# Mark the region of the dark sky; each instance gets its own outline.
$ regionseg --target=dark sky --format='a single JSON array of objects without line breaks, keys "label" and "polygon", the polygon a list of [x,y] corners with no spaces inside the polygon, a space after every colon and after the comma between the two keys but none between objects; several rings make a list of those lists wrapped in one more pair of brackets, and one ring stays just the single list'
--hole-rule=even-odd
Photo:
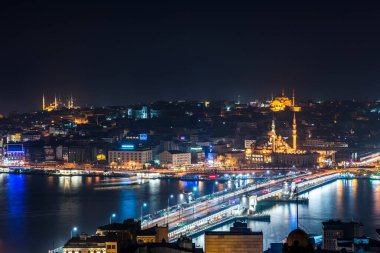
[{"label": "dark sky", "polygon": [[380,88],[380,7],[374,2],[356,1],[274,1],[268,0],[252,1],[149,1],[41,1],[32,3],[11,0],[3,1],[0,10],[0,80],[1,88],[0,113],[15,110],[27,111],[39,107],[43,91],[50,100],[56,94],[66,99],[72,92],[80,104],[111,105],[120,105],[157,100],[184,99],[235,99],[239,93],[244,100],[269,97],[271,92],[277,93],[283,88],[290,92],[293,87],[301,98],[344,98],[379,99]]}]

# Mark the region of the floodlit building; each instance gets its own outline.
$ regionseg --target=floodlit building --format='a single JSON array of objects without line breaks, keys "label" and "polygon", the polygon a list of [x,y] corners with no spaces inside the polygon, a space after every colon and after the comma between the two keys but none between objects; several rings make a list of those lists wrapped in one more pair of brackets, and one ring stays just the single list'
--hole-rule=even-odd
[{"label": "floodlit building", "polygon": [[294,166],[309,167],[318,164],[319,153],[315,152],[313,153],[299,148],[298,144],[296,112],[300,112],[300,107],[295,106],[294,94],[292,100],[285,97],[276,98],[271,106],[272,111],[276,112],[284,110],[286,107],[290,107],[293,113],[291,136],[290,145],[286,139],[276,132],[276,122],[274,117],[272,120],[271,129],[265,138],[265,142],[252,142],[245,150],[245,157],[248,162],[255,163],[269,163],[280,166]]},{"label": "floodlit building", "polygon": [[176,150],[167,150],[169,151],[164,151],[161,153],[160,154],[160,164],[164,166],[171,167],[177,167],[191,164],[191,153],[187,152],[184,152]]},{"label": "floodlit building", "polygon": [[286,108],[290,108],[293,111],[297,112],[301,110],[301,109],[302,108],[295,105],[295,101],[294,90],[293,93],[292,99],[291,99],[286,96],[285,95],[284,91],[282,91],[282,93],[274,98],[271,99],[270,105],[270,109],[274,112],[284,111]]},{"label": "floodlit building", "polygon": [[60,98],[57,98],[57,96],[54,96],[54,100],[52,103],[48,104],[46,102],[45,96],[43,93],[42,100],[42,108],[40,108],[44,111],[48,111],[49,112],[64,108],[71,109],[76,109],[80,108],[76,106],[74,104],[74,99],[71,95],[70,97],[67,102],[67,103],[62,102]]},{"label": "floodlit building", "polygon": [[64,246],[62,252],[65,253],[75,253],[79,252],[84,253],[118,253],[118,246],[117,239],[116,235],[109,234],[106,236],[90,236],[84,233],[76,237],[72,237]]},{"label": "floodlit building", "polygon": [[141,169],[146,163],[150,163],[153,159],[152,154],[152,150],[150,149],[135,149],[134,145],[132,144],[124,144],[126,145],[121,145],[121,149],[108,152],[108,161],[111,166],[123,167],[133,169]]},{"label": "floodlit building", "polygon": [[21,144],[7,144],[5,149],[4,164],[5,165],[21,166],[24,165],[25,161],[25,153],[24,146]]}]

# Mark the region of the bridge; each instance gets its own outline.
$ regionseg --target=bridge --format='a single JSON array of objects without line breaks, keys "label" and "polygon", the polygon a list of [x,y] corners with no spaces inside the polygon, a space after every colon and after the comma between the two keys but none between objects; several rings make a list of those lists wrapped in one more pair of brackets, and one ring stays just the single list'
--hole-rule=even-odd
[{"label": "bridge", "polygon": [[380,162],[380,152],[379,150],[375,150],[377,151],[369,152],[365,153],[360,156],[362,157],[359,157],[359,161],[353,163],[354,165],[358,167],[363,166],[367,166],[375,164]]},{"label": "bridge", "polygon": [[255,208],[258,202],[272,197],[281,195],[283,190],[283,183],[295,180],[297,182],[298,194],[337,179],[340,175],[337,173],[329,173],[315,175],[299,174],[287,176],[277,179],[249,185],[245,187],[232,192],[228,191],[224,191],[209,195],[203,197],[195,200],[189,204],[170,207],[166,210],[159,211],[160,216],[150,214],[143,217],[142,222],[142,228],[148,228],[156,225],[163,226],[168,225],[169,229],[169,238],[172,242],[182,235],[193,235],[204,231],[211,228],[230,221],[241,215],[245,210],[251,215],[261,215],[255,213]]}]

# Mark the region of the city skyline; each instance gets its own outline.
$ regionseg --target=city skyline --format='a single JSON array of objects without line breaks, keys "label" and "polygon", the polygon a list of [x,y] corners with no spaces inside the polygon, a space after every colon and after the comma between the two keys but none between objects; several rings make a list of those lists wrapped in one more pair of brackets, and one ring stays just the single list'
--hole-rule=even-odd
[{"label": "city skyline", "polygon": [[0,7],[0,84],[2,98],[0,102],[0,253],[257,253],[309,253],[380,252],[380,62],[380,33],[380,3],[373,1],[309,0],[238,0],[90,1],[7,1]]},{"label": "city skyline", "polygon": [[159,4],[154,2],[132,3],[118,2],[105,6],[99,2],[55,3],[45,1],[32,5],[20,2],[5,3],[1,19],[5,39],[1,43],[2,51],[0,74],[0,82],[4,97],[0,104],[1,112],[24,111],[39,107],[39,102],[34,99],[44,94],[74,94],[81,99],[83,105],[120,105],[159,100],[203,99],[216,100],[224,99],[233,100],[239,95],[244,102],[253,97],[269,97],[270,93],[284,89],[296,89],[299,98],[326,99],[378,99],[377,94],[380,88],[377,71],[379,66],[376,60],[380,54],[377,48],[380,36],[374,32],[380,21],[378,4],[371,2],[347,2],[343,5],[338,1],[294,1],[287,3],[279,1],[253,2],[220,2],[216,5],[211,2],[193,3],[165,1]]}]

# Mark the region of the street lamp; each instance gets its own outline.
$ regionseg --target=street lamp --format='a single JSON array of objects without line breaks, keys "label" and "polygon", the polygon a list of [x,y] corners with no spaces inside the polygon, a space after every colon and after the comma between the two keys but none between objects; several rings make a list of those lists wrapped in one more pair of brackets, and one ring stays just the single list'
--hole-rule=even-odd
[{"label": "street lamp", "polygon": [[117,214],[113,213],[110,215],[109,222],[110,220],[109,224],[113,223],[112,222],[112,219],[116,217],[116,215]]},{"label": "street lamp", "polygon": [[193,219],[195,219],[195,210],[196,196],[195,196],[197,189],[198,188],[194,186],[193,189],[194,195],[194,199],[193,203],[194,201],[193,206]]},{"label": "street lamp", "polygon": [[213,195],[215,192],[215,186],[218,186],[218,181],[215,181],[215,184],[213,186]]},{"label": "street lamp", "polygon": [[142,224],[143,214],[143,208],[147,207],[147,203],[144,202],[141,206],[141,211],[140,209],[141,213],[140,211],[141,217],[141,219],[140,220]]},{"label": "street lamp", "polygon": [[169,220],[169,211],[170,203],[170,199],[174,198],[174,196],[172,193],[168,198],[167,213],[167,222],[166,222],[168,226]]},{"label": "street lamp", "polygon": [[73,231],[76,232],[78,230],[77,227],[73,227],[70,232],[70,236],[72,239],[73,235]]}]

